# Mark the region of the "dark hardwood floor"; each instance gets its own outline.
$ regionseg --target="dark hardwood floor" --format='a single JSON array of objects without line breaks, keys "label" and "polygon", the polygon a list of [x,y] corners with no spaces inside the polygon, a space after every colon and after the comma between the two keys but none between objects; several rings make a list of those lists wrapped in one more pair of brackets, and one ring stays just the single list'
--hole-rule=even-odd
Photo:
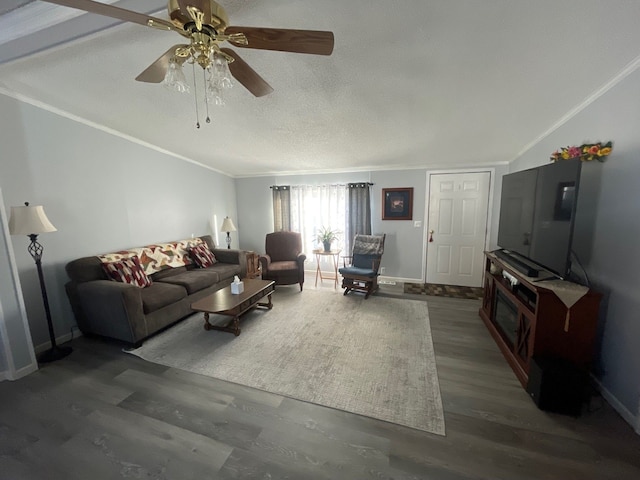
[{"label": "dark hardwood floor", "polygon": [[483,479],[576,479],[640,479],[640,438],[601,398],[593,398],[589,409],[578,419],[539,411],[518,382],[478,316],[479,301],[401,294],[398,288],[383,286],[382,295],[396,295],[428,301],[446,424],[446,436],[434,435],[146,362],[120,351],[122,346],[84,337],[73,340],[74,354],[20,380],[0,383],[0,479],[177,479],[419,479],[442,480]]}]

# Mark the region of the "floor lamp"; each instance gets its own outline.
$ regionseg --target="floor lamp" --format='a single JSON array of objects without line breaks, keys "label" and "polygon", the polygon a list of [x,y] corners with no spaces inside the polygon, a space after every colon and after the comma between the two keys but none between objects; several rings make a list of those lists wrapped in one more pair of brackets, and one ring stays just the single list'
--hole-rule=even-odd
[{"label": "floor lamp", "polygon": [[41,262],[43,247],[37,240],[38,235],[41,233],[53,232],[57,230],[48,219],[42,206],[29,206],[29,202],[25,202],[25,206],[15,207],[11,207],[11,214],[9,224],[9,230],[12,235],[26,235],[30,238],[31,242],[28,247],[28,251],[31,255],[35,262],[38,274],[40,285],[48,326],[51,348],[40,355],[37,360],[41,363],[46,363],[62,359],[71,353],[72,347],[61,347],[56,344],[51,315],[42,269]]},{"label": "floor lamp", "polygon": [[227,234],[226,240],[227,244],[227,248],[230,249],[231,241],[230,232],[234,232],[237,231],[237,230],[232,220],[227,215],[223,221],[223,223],[221,227],[221,232],[226,232]]}]

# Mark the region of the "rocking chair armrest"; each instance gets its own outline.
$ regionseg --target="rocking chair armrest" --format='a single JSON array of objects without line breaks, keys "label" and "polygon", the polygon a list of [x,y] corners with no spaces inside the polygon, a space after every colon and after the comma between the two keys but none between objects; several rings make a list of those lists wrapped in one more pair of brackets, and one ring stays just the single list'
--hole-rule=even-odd
[{"label": "rocking chair armrest", "polygon": [[377,258],[372,260],[372,269],[377,272],[378,272],[381,262],[381,258]]}]

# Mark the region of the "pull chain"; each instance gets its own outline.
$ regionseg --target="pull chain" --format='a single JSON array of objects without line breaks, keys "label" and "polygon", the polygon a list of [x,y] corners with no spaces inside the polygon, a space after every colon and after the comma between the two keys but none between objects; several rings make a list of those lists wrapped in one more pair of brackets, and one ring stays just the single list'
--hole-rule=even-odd
[{"label": "pull chain", "polygon": [[192,63],[192,68],[194,83],[194,98],[195,102],[196,120],[196,126],[199,130],[200,127],[199,118],[198,104],[197,99],[197,86],[195,70],[195,63],[196,62]]},{"label": "pull chain", "polygon": [[206,72],[204,68],[203,71],[203,83],[205,91],[205,100],[206,112],[207,116],[206,119],[206,123],[210,123],[211,121],[209,115],[208,102],[207,87]]}]

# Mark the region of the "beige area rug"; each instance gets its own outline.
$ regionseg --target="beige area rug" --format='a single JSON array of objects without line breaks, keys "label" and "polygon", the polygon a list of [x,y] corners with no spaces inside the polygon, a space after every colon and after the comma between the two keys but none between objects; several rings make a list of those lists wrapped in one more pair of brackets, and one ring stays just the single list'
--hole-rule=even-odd
[{"label": "beige area rug", "polygon": [[[128,352],[152,362],[224,380],[305,401],[378,419],[440,435],[445,435],[444,418],[426,302],[373,296],[366,300],[359,294],[345,296],[339,291],[306,290],[301,292],[294,288],[278,288],[273,295],[274,308],[270,311],[258,309],[248,313],[241,320],[242,333],[238,337],[224,332],[204,330],[202,314],[197,314],[145,342],[140,348]],[[224,324],[228,317],[212,316],[209,321]]]}]

